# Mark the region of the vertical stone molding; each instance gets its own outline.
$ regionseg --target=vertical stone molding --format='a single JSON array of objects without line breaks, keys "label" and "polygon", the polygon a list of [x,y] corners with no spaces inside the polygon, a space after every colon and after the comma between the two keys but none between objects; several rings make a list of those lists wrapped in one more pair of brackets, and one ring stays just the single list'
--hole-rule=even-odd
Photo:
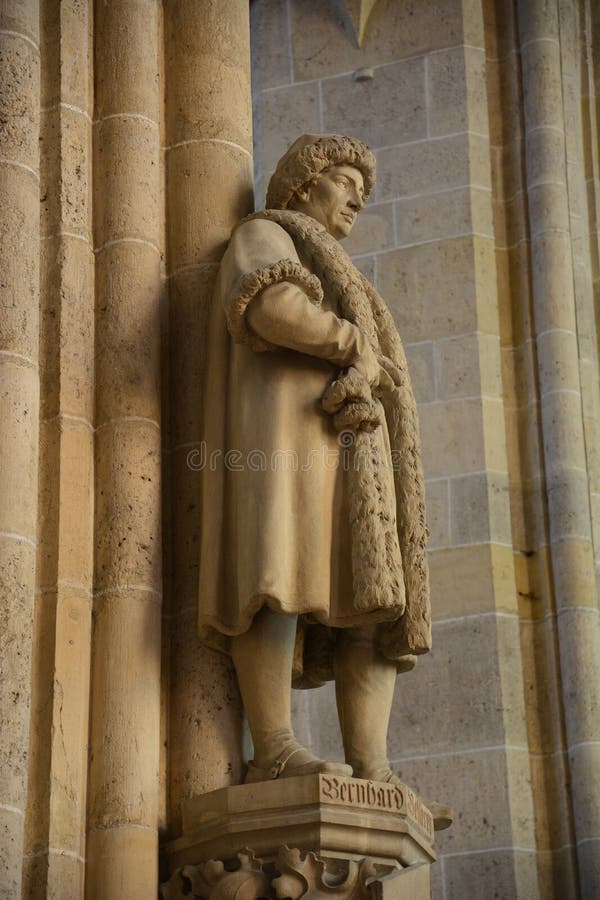
[{"label": "vertical stone molding", "polygon": [[[490,9],[486,38],[494,223],[495,232],[502,369],[503,403],[506,427],[513,561],[518,611],[518,635],[521,654],[525,704],[522,735],[525,753],[520,753],[526,779],[530,780],[533,799],[529,845],[536,850],[526,858],[536,863],[539,896],[571,896],[575,885],[572,818],[572,811],[565,785],[563,712],[560,692],[552,578],[549,573],[550,555],[547,544],[547,515],[540,436],[542,432],[531,294],[531,260],[527,205],[527,177],[523,167],[524,135],[522,128],[522,74],[518,50],[517,11],[511,2],[495,0],[495,20]],[[503,650],[510,655],[510,643]]]},{"label": "vertical stone molding", "polygon": [[40,4],[41,65],[40,184],[40,455],[37,578],[32,679],[32,704],[23,897],[69,896],[74,900],[83,897],[89,706],[89,681],[93,544],[93,470],[94,264],[91,223],[92,193],[91,173],[92,63],[91,3],[45,1]]},{"label": "vertical stone molding", "polygon": [[166,146],[166,209],[169,307],[170,407],[170,592],[169,611],[171,640],[169,714],[169,817],[171,834],[180,834],[182,799],[238,781],[241,775],[241,708],[231,664],[224,657],[199,645],[197,628],[200,498],[198,473],[188,462],[189,453],[198,450],[203,397],[205,329],[211,294],[219,262],[234,224],[252,209],[252,129],[250,83],[249,6],[246,0],[231,0],[225,4],[216,0],[170,0],[165,4]]},{"label": "vertical stone molding", "polygon": [[518,22],[523,72],[527,197],[531,234],[533,314],[537,351],[544,463],[561,678],[577,852],[582,896],[590,899],[600,891],[600,792],[600,684],[598,662],[600,655],[600,631],[595,584],[590,501],[578,351],[578,318],[574,290],[573,237],[570,229],[567,142],[571,123],[565,119],[563,69],[561,65],[561,43],[565,38],[559,3],[519,2]]},{"label": "vertical stone molding", "polygon": [[86,897],[156,896],[157,878],[159,779],[161,558],[160,429],[160,256],[159,31],[158,0],[125,0],[119,3],[95,3],[94,229],[96,261],[96,291],[95,346],[96,378],[94,628],[93,635]]},{"label": "vertical stone molding", "polygon": [[39,383],[38,355],[39,337],[39,131],[40,75],[39,24],[36,3],[1,1],[0,8],[0,207],[3,211],[0,227],[0,479],[0,706],[3,715],[0,733],[0,897],[20,897],[27,779],[37,504]]}]

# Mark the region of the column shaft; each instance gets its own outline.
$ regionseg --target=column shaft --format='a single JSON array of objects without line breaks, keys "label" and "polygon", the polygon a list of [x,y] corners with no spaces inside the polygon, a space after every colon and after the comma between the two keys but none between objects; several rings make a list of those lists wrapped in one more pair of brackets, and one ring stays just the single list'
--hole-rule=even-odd
[{"label": "column shaft", "polygon": [[44,0],[40,5],[41,77],[40,165],[41,169],[40,326],[40,472],[38,487],[38,557],[32,681],[32,708],[23,897],[68,896],[74,900],[83,896],[85,841],[93,541],[93,471],[94,263],[91,227],[91,133],[92,103],[90,77],[92,63],[91,2]]},{"label": "column shaft", "polygon": [[241,774],[241,708],[230,660],[201,646],[196,635],[200,506],[198,473],[187,465],[187,455],[200,441],[205,326],[216,270],[233,225],[251,209],[252,189],[249,12],[247,0],[232,0],[226,4],[216,1],[170,0],[165,5],[165,63],[167,86],[166,132],[167,224],[170,352],[171,509],[171,577],[170,796],[170,822],[173,833],[179,831],[181,799],[237,781]]},{"label": "column shaft", "polygon": [[0,791],[0,898],[20,897],[27,778],[32,637],[36,543],[39,394],[38,352],[39,336],[39,112],[40,68],[38,11],[35,3],[0,1],[0,219],[0,502]]},{"label": "column shaft", "polygon": [[600,888],[599,840],[600,836],[600,631],[595,584],[588,474],[579,367],[578,323],[575,299],[567,179],[566,128],[561,70],[561,39],[558,3],[525,0],[519,3],[519,32],[523,65],[527,190],[531,234],[534,320],[536,337],[550,543],[554,582],[561,676],[581,891],[584,898],[596,896]]},{"label": "column shaft", "polygon": [[159,776],[161,553],[160,438],[160,266],[159,25],[157,0],[124,0],[118,3],[96,3],[95,38],[96,113],[94,127],[94,178],[96,266],[96,379],[94,627],[93,638],[86,897],[149,897],[157,895]]}]

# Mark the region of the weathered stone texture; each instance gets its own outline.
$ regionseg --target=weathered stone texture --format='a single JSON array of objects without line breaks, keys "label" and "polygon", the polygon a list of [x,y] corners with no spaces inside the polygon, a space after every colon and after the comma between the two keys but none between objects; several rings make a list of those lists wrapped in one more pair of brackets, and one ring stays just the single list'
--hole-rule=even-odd
[{"label": "weathered stone texture", "polygon": [[471,46],[459,46],[427,56],[427,77],[430,132],[431,136],[446,135],[455,132],[472,131],[485,135],[488,130],[488,98],[485,62],[485,52],[482,48]]},{"label": "weathered stone texture", "polygon": [[0,163],[0,190],[5,208],[11,210],[10,218],[3,217],[0,226],[0,306],[2,317],[2,329],[0,333],[0,350],[23,355],[37,364],[39,329],[38,317],[32,311],[37,308],[39,284],[39,184],[31,172],[8,163]]},{"label": "weathered stone texture", "polygon": [[[100,119],[95,126],[95,177],[101,179],[104,186],[94,205],[94,214],[96,235],[101,236],[101,244],[113,241],[135,239],[155,244],[158,232],[158,195],[157,191],[158,171],[158,133],[156,125],[144,119],[116,115],[109,118]],[[131,196],[145,197],[143,203],[132,203]],[[125,165],[127,159],[135,159],[135,166]]]},{"label": "weathered stone texture", "polygon": [[0,705],[2,712],[2,734],[0,740],[0,801],[2,858],[0,864],[0,894],[7,897],[20,895],[27,783],[36,536],[39,392],[38,357],[39,323],[39,97],[40,87],[39,24],[26,3],[1,3],[0,14],[0,207],[3,211],[0,233],[0,412],[2,427],[0,434],[0,544],[2,562],[0,580]]},{"label": "weathered stone texture", "polygon": [[138,874],[132,892],[135,897],[156,892],[156,863],[159,804],[159,777],[162,562],[160,432],[160,276],[159,241],[160,154],[158,122],[161,108],[158,82],[159,32],[158,4],[130,1],[118,6],[95,7],[95,90],[94,169],[96,268],[95,377],[96,384],[94,617],[92,668],[86,895],[92,897],[123,892],[126,868],[136,861]]},{"label": "weathered stone texture", "polygon": [[316,5],[310,0],[291,0],[292,51],[295,77],[298,81],[329,76],[371,65],[391,62],[446,47],[453,47],[461,42],[463,27],[461,4],[453,0],[422,5],[416,0],[407,0],[402,7],[403,21],[399,21],[397,4],[392,0],[380,0],[380,7],[370,19],[363,49],[356,48],[351,22],[341,7]]},{"label": "weathered stone texture", "polygon": [[159,277],[158,254],[152,246],[127,241],[107,247],[96,255],[97,308],[96,313],[96,337],[95,350],[97,391],[96,404],[96,419],[98,427],[122,416],[136,416],[158,423],[160,411],[160,396],[158,391],[159,335],[156,328],[156,316],[159,294]]},{"label": "weathered stone texture", "polygon": [[167,701],[169,713],[166,735],[169,742],[168,779],[168,830],[171,835],[181,834],[181,804],[186,797],[239,781],[242,768],[242,733],[241,706],[230,660],[200,645],[196,630],[198,587],[200,505],[198,472],[187,455],[197,453],[204,391],[205,327],[217,267],[234,224],[252,209],[252,110],[250,86],[248,5],[241,0],[224,5],[216,0],[200,4],[188,1],[165,6],[166,120],[166,237],[168,285],[168,366],[170,415],[168,493],[171,514],[164,524],[168,539],[168,641],[167,657],[170,673]]},{"label": "weathered stone texture", "polygon": [[[167,168],[168,185],[177,185],[177,193],[169,192],[167,213],[169,222],[167,246],[170,272],[185,265],[218,261],[225,249],[233,223],[245,215],[252,201],[251,174],[251,161],[246,152],[237,147],[232,147],[207,140],[206,143],[173,147],[168,155]],[[215,169],[222,165],[227,177],[214,178]]]},{"label": "weathered stone texture", "polygon": [[[244,736],[236,684],[228,660],[201,649],[195,637],[199,501],[198,478],[187,458],[200,439],[206,312],[218,262],[232,226],[252,205],[252,130],[247,2],[118,3],[0,1],[0,198],[0,313],[0,491],[2,730],[0,741],[1,895],[31,897],[84,897],[85,858],[89,897],[155,894],[159,816],[176,833],[182,798],[240,779]],[[256,193],[260,198],[279,153],[302,131],[349,131],[377,150],[377,189],[346,248],[389,301],[404,340],[420,412],[427,480],[435,649],[398,686],[391,740],[396,766],[427,795],[453,804],[457,823],[439,842],[441,861],[431,873],[435,900],[478,896],[571,898],[578,882],[586,900],[599,892],[600,715],[597,692],[600,501],[600,406],[595,298],[600,284],[596,255],[598,39],[599,12],[593,3],[386,0],[377,2],[360,49],[343,2],[253,0]],[[338,759],[341,752],[330,687],[296,699],[299,732],[314,749]],[[91,780],[87,784],[94,547],[96,580]],[[162,548],[168,565],[168,605],[161,632]],[[371,66],[373,79],[355,80],[356,69]],[[87,849],[85,812],[92,811]]]},{"label": "weathered stone texture", "polygon": [[[347,134],[369,141],[369,145],[374,149],[391,144],[402,143],[424,139],[427,135],[427,128],[425,88],[425,57],[417,57],[388,64],[378,69],[376,79],[357,82],[351,73],[326,79],[322,84],[323,120],[323,131]],[[377,118],[375,122],[371,111],[377,108]]]},{"label": "weathered stone texture", "polygon": [[[598,420],[595,327],[592,315],[593,266],[583,250],[590,197],[580,161],[594,140],[584,124],[588,99],[578,95],[582,19],[561,4],[481,4],[406,6],[394,19],[391,2],[377,4],[362,50],[352,45],[350,25],[342,6],[317,13],[310,0],[293,0],[290,23],[277,19],[278,35],[290,26],[292,53],[287,69],[280,51],[273,69],[256,49],[262,95],[255,98],[258,146],[267,148],[256,160],[258,185],[265,185],[276,154],[271,148],[320,123],[323,130],[354,130],[377,151],[378,181],[371,209],[378,218],[345,245],[388,299],[404,340],[419,405],[432,539],[430,557],[434,620],[456,622],[457,635],[449,667],[493,666],[488,654],[468,637],[469,623],[486,623],[496,641],[497,678],[480,689],[485,700],[498,690],[508,718],[491,740],[475,729],[467,742],[481,754],[491,742],[508,762],[496,785],[510,797],[503,841],[490,833],[487,848],[465,843],[460,857],[447,856],[441,869],[445,896],[477,895],[489,883],[500,896],[544,896],[551,874],[570,896],[573,883],[573,851],[561,849],[572,840],[565,775],[557,760],[529,785],[527,744],[535,751],[544,722],[554,723],[543,752],[560,753],[562,705],[559,670],[571,671],[567,656],[577,653],[577,630],[551,615],[555,605],[597,605],[590,526],[600,512],[596,442]],[[337,743],[329,689],[298,705],[299,724],[320,751],[333,754]],[[470,748],[455,750],[461,729],[448,726],[450,736],[439,763],[449,767],[445,783],[427,788],[460,804],[456,766]],[[404,775],[416,700],[408,698],[391,736]],[[437,645],[431,658],[419,660],[417,672],[398,681],[399,696],[426,671],[434,697],[443,678],[434,667]],[[522,801],[531,813],[532,799],[546,811],[533,832],[518,811]],[[427,714],[438,725],[444,710],[460,707],[460,688]],[[382,230],[381,214],[393,204],[393,230]],[[353,72],[374,64],[373,80],[356,81]],[[565,633],[560,663],[553,648],[557,633]],[[285,116],[265,115],[273,96]],[[509,762],[511,744],[521,748],[519,765]],[[514,65],[522,47],[522,83]],[[272,4],[265,1],[255,16],[264,18]],[[551,829],[558,819],[566,823],[560,835]],[[579,679],[588,667],[583,647]],[[494,613],[511,614],[511,619],[487,619]],[[387,107],[394,99],[398,113],[391,118]],[[489,806],[499,810],[497,793]],[[435,631],[442,641],[445,624]]]},{"label": "weathered stone texture", "polygon": [[320,132],[320,115],[318,85],[316,82],[295,85],[285,89],[277,89],[264,94],[261,113],[263,142],[261,155],[266,172],[272,172],[277,162],[288,148],[290,142],[289,136],[304,133],[316,133]]}]

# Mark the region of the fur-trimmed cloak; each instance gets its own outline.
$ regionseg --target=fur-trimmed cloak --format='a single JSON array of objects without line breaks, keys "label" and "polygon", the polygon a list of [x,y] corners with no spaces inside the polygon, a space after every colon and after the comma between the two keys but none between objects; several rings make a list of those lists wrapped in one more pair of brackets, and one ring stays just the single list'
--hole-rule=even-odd
[{"label": "fur-trimmed cloak", "polygon": [[[401,345],[386,307],[337,243],[313,220],[296,212],[268,212],[251,217],[235,229],[219,272],[211,314],[207,352],[208,381],[205,410],[199,625],[202,639],[226,651],[229,636],[245,632],[263,604],[280,613],[300,615],[295,672],[297,684],[310,687],[330,677],[330,651],[335,628],[378,622],[377,641],[383,654],[393,659],[430,649],[430,626],[422,478],[415,408]],[[400,384],[386,401],[381,425],[368,438],[377,469],[379,490],[397,506],[401,553],[400,577],[357,605],[356,583],[362,562],[352,558],[353,536],[351,516],[356,517],[357,497],[350,498],[354,471],[348,471],[349,455],[321,401],[328,387],[362,350],[366,341],[401,370]],[[379,566],[385,583],[386,565]]]}]

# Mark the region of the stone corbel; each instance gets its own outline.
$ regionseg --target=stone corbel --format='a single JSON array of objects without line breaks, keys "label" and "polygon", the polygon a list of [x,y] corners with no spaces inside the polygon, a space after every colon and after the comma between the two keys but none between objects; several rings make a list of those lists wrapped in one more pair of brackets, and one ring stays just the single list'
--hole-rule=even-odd
[{"label": "stone corbel", "polygon": [[434,859],[434,815],[408,785],[383,783],[349,777],[315,774],[228,787],[187,799],[182,806],[182,835],[165,847],[171,878],[161,889],[163,900],[344,900],[430,900],[430,866]]}]

